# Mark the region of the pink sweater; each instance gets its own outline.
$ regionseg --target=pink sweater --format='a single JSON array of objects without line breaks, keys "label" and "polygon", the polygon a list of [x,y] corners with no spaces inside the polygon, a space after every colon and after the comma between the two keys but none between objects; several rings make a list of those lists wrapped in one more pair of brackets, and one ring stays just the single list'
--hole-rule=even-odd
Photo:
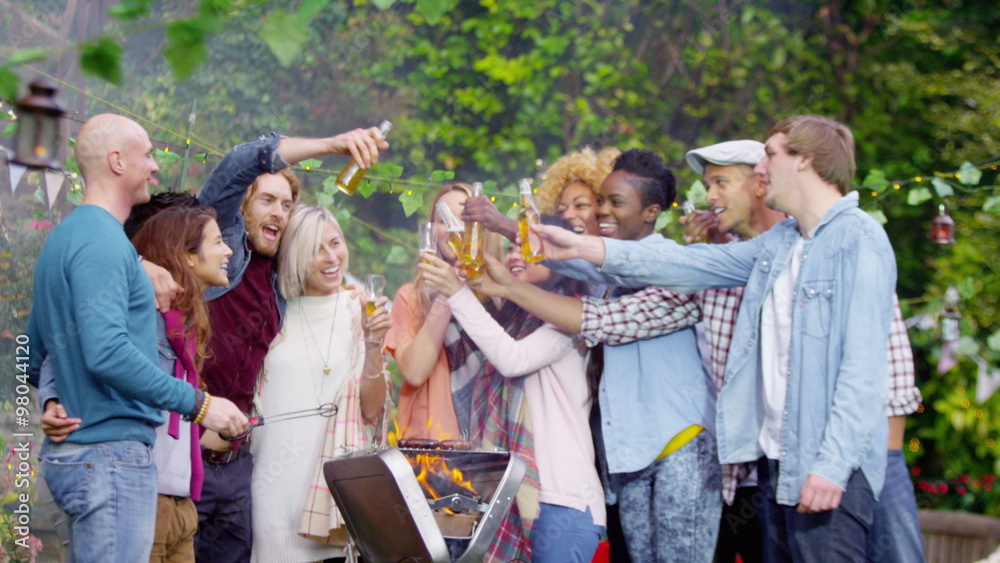
[{"label": "pink sweater", "polygon": [[470,290],[465,288],[447,300],[453,315],[495,368],[506,377],[525,377],[525,392],[533,430],[533,437],[541,487],[540,501],[585,511],[589,506],[595,525],[606,526],[606,520],[603,490],[595,468],[595,454],[589,423],[591,405],[585,373],[585,354],[581,342],[547,324],[521,340],[515,340],[488,314]]}]

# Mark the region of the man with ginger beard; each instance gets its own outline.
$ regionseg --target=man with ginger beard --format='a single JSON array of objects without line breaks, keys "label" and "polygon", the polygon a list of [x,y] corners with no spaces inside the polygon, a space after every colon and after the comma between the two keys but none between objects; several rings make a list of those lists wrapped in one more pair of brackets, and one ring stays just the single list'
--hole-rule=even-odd
[{"label": "man with ginger beard", "polygon": [[[230,282],[227,287],[211,288],[206,292],[213,329],[210,352],[201,375],[210,392],[230,399],[242,410],[249,412],[258,376],[271,341],[280,329],[285,303],[277,288],[275,256],[283,233],[299,194],[300,183],[288,167],[292,163],[327,154],[350,155],[365,170],[377,161],[379,151],[389,148],[377,128],[355,130],[329,138],[304,138],[282,137],[274,133],[253,142],[237,146],[224,157],[199,195],[200,203],[215,207],[225,243],[234,251],[227,268]],[[196,550],[197,560],[216,562],[249,561],[252,542],[251,513],[251,479],[253,460],[245,440],[227,441],[207,431],[202,438],[205,479],[201,501],[197,504],[199,516]]]}]

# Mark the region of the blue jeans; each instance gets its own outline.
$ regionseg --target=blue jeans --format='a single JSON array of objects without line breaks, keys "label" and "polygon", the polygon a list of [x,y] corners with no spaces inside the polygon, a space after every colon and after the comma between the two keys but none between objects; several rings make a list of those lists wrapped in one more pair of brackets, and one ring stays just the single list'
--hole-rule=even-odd
[{"label": "blue jeans", "polygon": [[[195,537],[196,560],[214,563],[248,563],[251,559],[252,537],[251,510],[251,478],[253,470],[253,455],[247,454],[230,463],[221,465],[204,462],[204,478],[201,500],[195,503],[198,511],[198,525]],[[250,444],[244,444],[242,448],[249,448]]]},{"label": "blue jeans", "polygon": [[875,563],[902,563],[921,562],[925,560],[921,533],[918,520],[912,481],[901,450],[889,450],[885,484],[876,504],[872,529],[868,539],[868,561]]},{"label": "blue jeans", "polygon": [[712,561],[718,534],[722,506],[721,483],[721,467],[718,460],[714,436],[703,430],[699,435],[676,451],[639,472],[613,475],[622,483],[618,498],[621,522],[631,560],[635,562],[648,562],[707,563]]},{"label": "blue jeans", "polygon": [[150,447],[138,441],[115,441],[90,444],[54,444],[46,439],[40,455],[45,480],[56,503],[68,516],[73,562],[131,562],[148,561],[153,543],[156,513],[157,475]]},{"label": "blue jeans", "polygon": [[605,532],[605,527],[595,525],[589,508],[584,512],[568,507],[541,502],[539,516],[533,526],[531,534],[532,563],[591,563],[600,540]]},{"label": "blue jeans", "polygon": [[796,506],[781,505],[776,502],[775,495],[779,463],[762,457],[758,462],[758,480],[764,498],[762,516],[764,523],[764,560],[769,563],[787,562],[804,563],[864,563],[866,559],[866,541],[872,525],[875,501],[870,487],[861,470],[854,470],[850,477],[838,507],[832,510],[811,514],[799,514]]}]

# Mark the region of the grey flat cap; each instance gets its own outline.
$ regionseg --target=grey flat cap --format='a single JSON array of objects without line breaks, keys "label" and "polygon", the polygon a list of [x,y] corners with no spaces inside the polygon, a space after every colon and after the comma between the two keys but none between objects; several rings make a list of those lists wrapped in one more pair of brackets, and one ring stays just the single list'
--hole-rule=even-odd
[{"label": "grey flat cap", "polygon": [[765,147],[763,143],[753,140],[734,140],[720,143],[692,150],[686,153],[687,164],[700,175],[704,174],[705,164],[713,164],[723,166],[742,164],[754,166],[765,156]]}]

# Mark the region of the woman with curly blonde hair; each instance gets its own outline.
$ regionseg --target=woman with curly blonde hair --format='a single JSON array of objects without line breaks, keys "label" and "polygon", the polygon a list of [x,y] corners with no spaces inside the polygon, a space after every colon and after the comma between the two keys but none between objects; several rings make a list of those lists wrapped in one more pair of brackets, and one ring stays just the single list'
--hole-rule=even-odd
[{"label": "woman with curly blonde hair", "polygon": [[541,213],[560,216],[570,224],[575,232],[595,235],[599,234],[597,216],[597,195],[604,180],[611,172],[614,161],[621,152],[615,147],[607,147],[597,152],[590,147],[585,147],[581,150],[566,154],[554,162],[544,173],[535,198],[536,205]]}]

